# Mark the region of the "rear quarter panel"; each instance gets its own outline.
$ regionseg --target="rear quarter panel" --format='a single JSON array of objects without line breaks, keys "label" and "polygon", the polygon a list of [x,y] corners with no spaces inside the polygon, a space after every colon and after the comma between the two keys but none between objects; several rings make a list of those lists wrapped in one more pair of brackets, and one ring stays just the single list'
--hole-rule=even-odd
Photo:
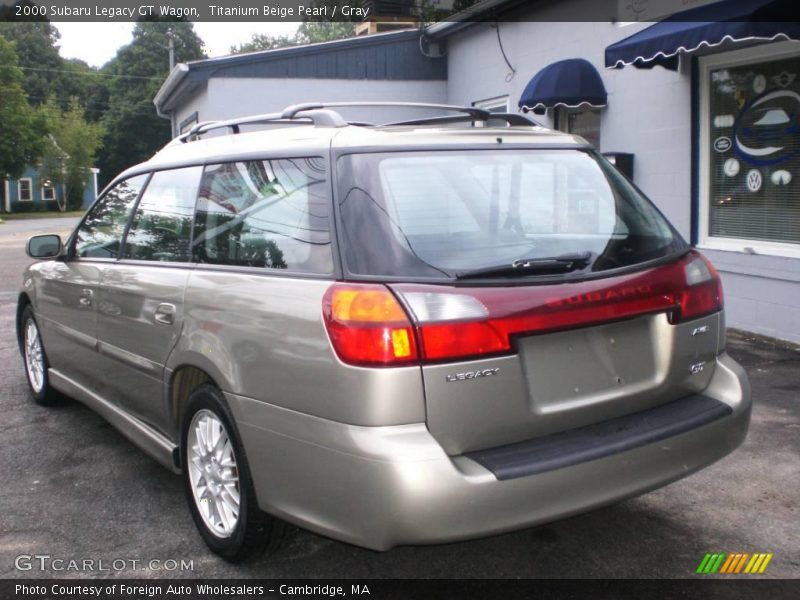
[{"label": "rear quarter panel", "polygon": [[185,318],[182,336],[167,365],[173,371],[184,365],[196,366],[206,371],[223,391],[297,411],[348,424],[369,426],[417,423],[426,421],[421,371],[419,367],[387,369],[367,369],[344,365],[333,352],[322,318],[322,297],[332,281],[316,279],[275,276],[256,272],[214,270],[198,268],[189,277],[185,298]]}]

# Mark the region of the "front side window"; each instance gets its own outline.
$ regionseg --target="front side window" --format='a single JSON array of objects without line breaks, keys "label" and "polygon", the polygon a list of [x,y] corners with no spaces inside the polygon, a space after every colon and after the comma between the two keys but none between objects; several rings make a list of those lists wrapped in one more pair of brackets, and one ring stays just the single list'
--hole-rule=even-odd
[{"label": "front side window", "polygon": [[156,261],[185,262],[189,260],[192,223],[198,187],[203,167],[197,166],[154,173],[136,209],[126,241],[123,253],[125,258]]},{"label": "front side window", "polygon": [[605,159],[579,150],[479,150],[366,154],[345,156],[339,160],[339,201],[346,266],[352,274],[453,279],[475,270],[510,266],[516,261],[578,255],[585,257],[585,274],[624,267],[668,256],[685,244],[660,215]]},{"label": "front side window", "polygon": [[325,163],[321,158],[296,158],[225,163],[206,167],[200,187],[195,224],[194,259],[202,263],[253,267],[302,273],[330,273],[333,269],[330,234],[328,186]]},{"label": "front side window", "polygon": [[706,158],[707,228],[704,235],[719,240],[745,240],[775,244],[800,244],[800,76],[800,55],[781,59],[753,60],[749,62],[711,67],[706,72],[707,100],[703,151]]},{"label": "front side window", "polygon": [[79,257],[106,258],[118,258],[122,240],[129,217],[138,196],[147,179],[147,175],[140,175],[118,183],[112,188],[93,206],[76,232],[74,247],[74,254]]}]

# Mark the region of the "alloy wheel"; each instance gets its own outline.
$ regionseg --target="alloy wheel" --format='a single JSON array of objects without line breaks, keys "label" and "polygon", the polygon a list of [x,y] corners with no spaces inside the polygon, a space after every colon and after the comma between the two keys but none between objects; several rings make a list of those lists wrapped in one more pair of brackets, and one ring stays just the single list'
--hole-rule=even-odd
[{"label": "alloy wheel", "polygon": [[230,437],[222,421],[211,411],[204,409],[194,415],[188,431],[189,475],[193,498],[206,525],[215,536],[222,538],[231,537],[238,523],[240,511],[240,488],[239,475],[236,458]]}]

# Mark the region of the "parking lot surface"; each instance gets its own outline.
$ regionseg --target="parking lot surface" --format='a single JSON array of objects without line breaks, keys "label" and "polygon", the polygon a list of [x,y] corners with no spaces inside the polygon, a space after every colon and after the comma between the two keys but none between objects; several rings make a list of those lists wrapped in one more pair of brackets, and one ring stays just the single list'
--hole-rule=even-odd
[{"label": "parking lot surface", "polygon": [[[52,409],[36,406],[29,398],[14,331],[14,314],[21,271],[30,260],[24,255],[24,239],[37,232],[69,232],[76,219],[51,219],[35,221],[11,221],[0,225],[0,405],[0,436],[0,577],[114,577],[405,578],[692,578],[706,552],[770,552],[774,554],[764,578],[800,578],[800,350],[731,334],[728,351],[747,368],[753,389],[754,407],[750,433],[744,445],[733,454],[697,474],[655,492],[564,521],[509,534],[467,542],[428,547],[401,547],[385,553],[370,552],[291,527],[279,552],[242,565],[229,565],[208,551],[196,531],[184,499],[180,479],[159,466],[88,409],[72,400]],[[19,555],[48,555],[53,559],[96,561],[89,570],[41,570],[35,560],[29,570],[20,570]],[[185,569],[165,570],[170,560],[186,565]],[[96,570],[100,560],[109,570]]]}]

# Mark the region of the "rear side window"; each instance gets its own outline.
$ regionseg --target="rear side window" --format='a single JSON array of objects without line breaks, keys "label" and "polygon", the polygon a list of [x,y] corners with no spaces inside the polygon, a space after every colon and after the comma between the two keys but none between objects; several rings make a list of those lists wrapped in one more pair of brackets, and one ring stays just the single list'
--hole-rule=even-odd
[{"label": "rear side window", "polygon": [[124,258],[158,261],[185,262],[189,260],[192,220],[202,167],[197,166],[154,173],[136,209],[124,248]]},{"label": "rear side window", "polygon": [[77,257],[108,258],[117,258],[126,226],[132,209],[141,190],[147,179],[147,175],[140,175],[129,179],[119,182],[106,193],[91,209],[78,229],[75,240],[74,252]]},{"label": "rear side window", "polygon": [[329,216],[329,198],[325,162],[320,158],[304,158],[264,160],[229,163],[207,166],[203,174],[197,206],[194,243],[194,260],[203,263],[252,267],[304,273],[327,274],[333,270]]}]

